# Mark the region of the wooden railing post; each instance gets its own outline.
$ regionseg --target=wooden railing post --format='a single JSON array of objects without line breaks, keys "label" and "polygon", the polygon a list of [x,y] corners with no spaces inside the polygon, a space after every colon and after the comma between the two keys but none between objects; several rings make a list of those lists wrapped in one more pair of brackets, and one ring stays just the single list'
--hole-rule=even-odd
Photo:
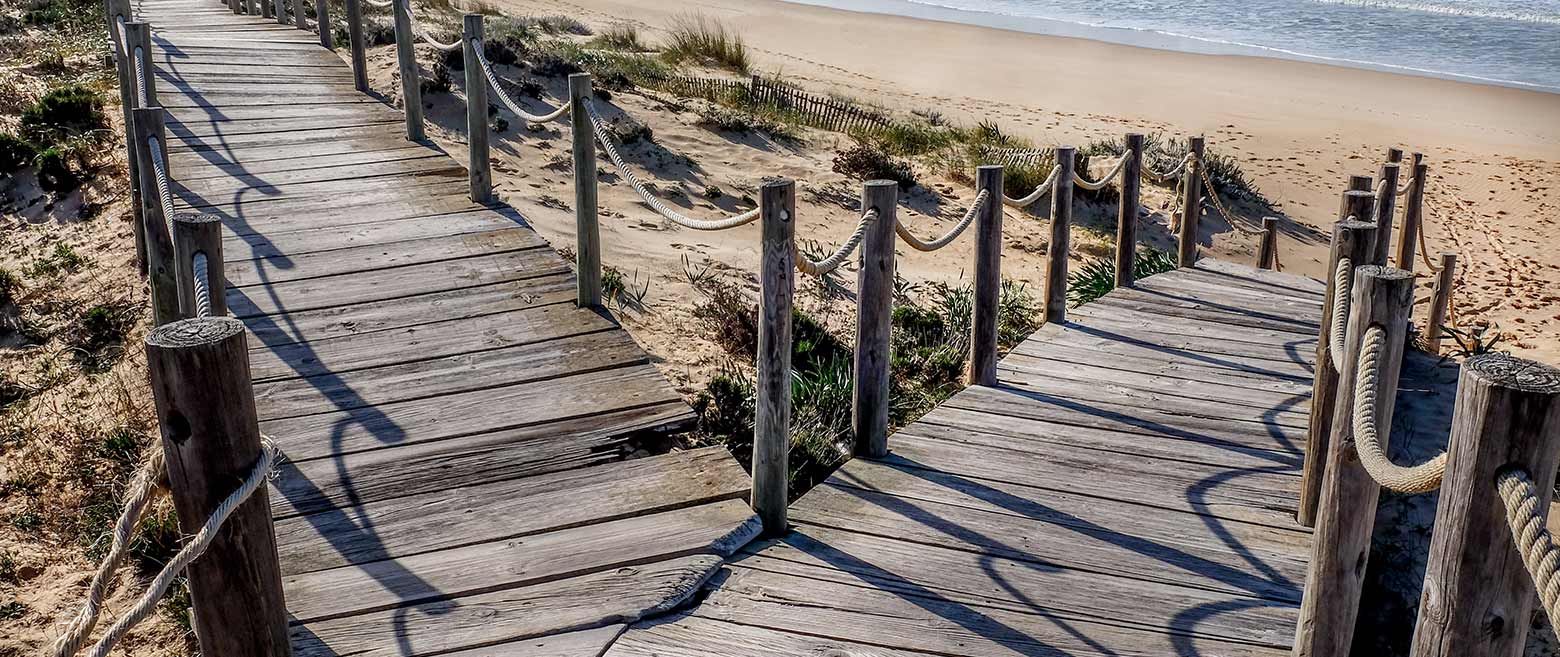
[{"label": "wooden railing post", "polygon": [[1126,152],[1127,162],[1122,173],[1121,193],[1118,212],[1118,227],[1115,257],[1115,287],[1131,287],[1135,281],[1134,261],[1137,238],[1137,219],[1140,203],[1143,155],[1145,139],[1143,134],[1129,132],[1126,136]]},{"label": "wooden railing post", "polygon": [[315,0],[316,16],[316,22],[322,47],[334,51],[335,49],[332,23],[330,19],[329,0]]},{"label": "wooden railing post", "polygon": [[398,64],[401,77],[407,137],[409,141],[421,141],[425,138],[420,83],[420,69],[416,60],[415,39],[411,29],[410,0],[392,0]]},{"label": "wooden railing post", "polygon": [[362,24],[362,0],[345,0],[346,16],[352,70],[354,75],[354,85],[356,90],[360,92],[368,92],[368,87],[366,57],[366,48]]},{"label": "wooden railing post", "polygon": [[1404,219],[1399,231],[1395,260],[1395,266],[1410,271],[1414,271],[1414,259],[1417,254],[1417,242],[1422,229],[1424,193],[1429,168],[1422,162],[1423,156],[1419,153],[1414,153],[1410,173],[1412,177],[1404,204]]},{"label": "wooden railing post", "polygon": [[478,45],[484,38],[484,23],[482,14],[469,13],[463,16],[463,43],[465,86],[467,101],[469,189],[471,201],[478,203],[488,203],[492,198],[492,189],[489,145],[488,84],[479,59]]},{"label": "wooden railing post", "polygon": [[134,137],[132,110],[138,105],[134,87],[133,59],[128,54],[128,36],[122,40],[118,21],[130,22],[133,18],[128,0],[105,0],[105,11],[117,74],[124,129],[125,154],[129,181],[133,219],[132,223],[138,271],[145,276],[147,264],[144,223],[141,207],[139,175],[139,165],[133,143]]},{"label": "wooden railing post", "polygon": [[220,215],[204,213],[181,213],[175,216],[173,241],[179,303],[181,315],[186,318],[197,317],[197,311],[194,258],[197,253],[203,254],[206,260],[207,288],[210,294],[210,307],[212,316],[224,316],[228,313],[225,301],[224,264],[222,248],[222,223]]},{"label": "wooden railing post", "polygon": [[1055,159],[1059,168],[1050,197],[1052,201],[1050,231],[1046,252],[1046,280],[1043,320],[1046,324],[1066,322],[1068,273],[1068,260],[1070,252],[1070,229],[1074,191],[1075,149],[1071,147],[1057,147],[1055,151]]},{"label": "wooden railing post", "polygon": [[970,354],[970,361],[966,379],[969,385],[990,386],[996,384],[998,317],[1001,288],[1001,260],[1003,205],[1003,167],[999,165],[984,165],[977,169],[977,193],[985,191],[987,198],[976,216]]},{"label": "wooden railing post", "polygon": [[[1355,175],[1351,175],[1348,179],[1348,185],[1345,191],[1360,191],[1371,192],[1373,179],[1369,176]],[[1341,201],[1339,213],[1339,218],[1348,218],[1351,214],[1348,204],[1349,200],[1349,196],[1344,196]],[[1356,216],[1360,221],[1374,222],[1374,216]]]},{"label": "wooden railing post", "polygon": [[1396,162],[1389,162],[1380,167],[1379,189],[1376,195],[1374,215],[1378,224],[1376,249],[1372,264],[1385,265],[1391,252],[1391,241],[1395,221],[1396,193],[1400,178],[1400,164]]},{"label": "wooden railing post", "polygon": [[1549,510],[1560,447],[1560,369],[1494,352],[1463,362],[1450,435],[1448,459],[1432,534],[1417,623],[1411,645],[1410,657],[1516,657],[1523,654],[1535,588],[1507,523],[1505,507],[1495,484],[1497,476],[1514,467],[1527,472],[1537,489],[1539,513]]},{"label": "wooden railing post", "polygon": [[858,306],[854,355],[853,408],[854,453],[859,456],[881,458],[888,454],[891,325],[895,275],[895,225],[897,221],[898,184],[888,180],[874,180],[863,184],[862,211],[877,210],[877,218],[868,228],[861,247],[861,265],[858,272]]},{"label": "wooden railing post", "polygon": [[761,257],[757,368],[755,433],[753,452],[751,505],[762,521],[765,537],[781,536],[787,531],[789,426],[791,411],[792,310],[794,287],[793,243],[795,228],[795,183],[787,179],[766,182],[761,190]]},{"label": "wooden railing post", "polygon": [[1443,325],[1447,324],[1457,265],[1457,254],[1453,252],[1441,252],[1440,257],[1440,269],[1432,287],[1432,298],[1424,336],[1430,353],[1439,354],[1443,336]]},{"label": "wooden railing post", "polygon": [[[1334,299],[1337,292],[1334,273],[1341,258],[1348,258],[1351,263],[1365,261],[1374,251],[1375,224],[1371,222],[1345,219],[1334,225],[1328,269],[1324,275],[1326,287],[1316,354],[1308,431],[1297,516],[1297,520],[1302,526],[1314,527],[1330,450],[1334,406],[1339,386],[1339,372],[1334,368],[1330,338],[1333,321]],[[1356,194],[1368,192],[1345,192]]]},{"label": "wooden railing post", "polygon": [[[135,53],[138,48],[144,55],[140,57],[141,79],[145,84],[145,104],[139,98],[135,98],[135,108],[160,106],[157,99],[157,84],[151,37],[152,28],[148,22],[132,21],[125,24],[125,36],[129,43],[128,52],[131,58],[131,67],[135,66]],[[130,73],[134,85],[136,71],[132,68]]]},{"label": "wooden railing post", "polygon": [[1187,165],[1184,174],[1183,186],[1184,194],[1178,245],[1178,267],[1189,267],[1194,265],[1198,257],[1198,246],[1200,217],[1202,212],[1202,193],[1201,174],[1205,149],[1205,138],[1201,136],[1189,137],[1190,152],[1195,156]]},{"label": "wooden railing post", "polygon": [[601,260],[597,197],[597,176],[596,147],[593,128],[584,104],[592,98],[592,82],[589,73],[576,73],[567,77],[571,105],[570,114],[572,131],[576,213],[577,303],[579,307],[592,307],[601,305]]},{"label": "wooden railing post", "polygon": [[1256,266],[1260,269],[1274,269],[1277,265],[1277,241],[1281,219],[1277,217],[1265,216],[1262,222],[1262,230],[1257,257]]},{"label": "wooden railing post", "polygon": [[141,171],[142,211],[147,242],[148,269],[154,325],[159,326],[181,319],[172,237],[169,227],[170,218],[165,215],[153,162],[152,144],[155,143],[162,161],[167,164],[167,146],[164,131],[164,111],[160,106],[134,109],[135,139],[138,160]]},{"label": "wooden railing post", "polygon": [[1347,352],[1340,360],[1340,386],[1336,397],[1330,449],[1313,541],[1313,550],[1302,600],[1294,653],[1295,657],[1348,657],[1353,638],[1381,488],[1360,462],[1356,449],[1353,416],[1360,351],[1368,327],[1378,326],[1385,331],[1385,343],[1380,357],[1375,417],[1383,446],[1390,443],[1390,431],[1413,291],[1413,276],[1410,272],[1376,265],[1357,267],[1346,340]]},{"label": "wooden railing post", "polygon": [[[145,340],[149,371],[171,494],[183,535],[195,535],[219,505],[248,477],[261,456],[261,440],[250,379],[244,325],[236,319],[215,317],[180,321],[154,329]],[[291,646],[267,488],[263,485],[231,513],[206,551],[186,569],[193,605],[193,624],[202,654],[229,657],[291,657]]]}]

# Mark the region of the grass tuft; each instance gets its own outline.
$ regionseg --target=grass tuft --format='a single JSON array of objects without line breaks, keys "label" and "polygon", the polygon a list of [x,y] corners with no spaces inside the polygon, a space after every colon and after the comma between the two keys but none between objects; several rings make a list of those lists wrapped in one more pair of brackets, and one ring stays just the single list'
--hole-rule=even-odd
[{"label": "grass tuft", "polygon": [[641,40],[637,27],[630,23],[615,23],[599,34],[591,43],[594,47],[627,52],[638,53],[650,50]]},{"label": "grass tuft", "polygon": [[678,15],[668,26],[662,53],[668,62],[677,63],[691,62],[703,65],[725,68],[740,74],[749,74],[751,67],[751,60],[742,37],[732,31],[721,21],[699,13]]},{"label": "grass tuft", "polygon": [[[1074,307],[1085,304],[1100,298],[1115,289],[1115,263],[1113,258],[1095,258],[1087,261],[1070,275],[1067,293],[1069,303]],[[1138,249],[1134,256],[1134,276],[1139,279],[1176,269],[1177,265],[1174,256],[1168,252],[1150,248]]]}]

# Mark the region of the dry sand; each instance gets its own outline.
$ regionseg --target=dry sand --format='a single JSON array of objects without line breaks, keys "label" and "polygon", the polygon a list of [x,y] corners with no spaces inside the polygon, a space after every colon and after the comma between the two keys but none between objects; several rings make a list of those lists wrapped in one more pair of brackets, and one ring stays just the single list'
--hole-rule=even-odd
[{"label": "dry sand", "polygon": [[[1006,129],[1046,143],[1078,143],[1134,131],[1205,133],[1212,148],[1239,158],[1245,170],[1296,225],[1282,241],[1281,260],[1290,271],[1321,276],[1327,247],[1316,229],[1327,230],[1345,180],[1349,174],[1373,174],[1389,145],[1424,153],[1431,168],[1426,236],[1431,252],[1458,251],[1462,266],[1453,303],[1456,322],[1489,319],[1510,335],[1508,347],[1527,357],[1560,363],[1560,259],[1540,236],[1557,228],[1560,206],[1560,95],[1265,58],[1193,55],[924,20],[849,12],[768,0],[665,0],[651,4],[613,0],[499,1],[505,14],[566,14],[597,26],[630,21],[654,32],[678,15],[696,11],[720,19],[744,36],[762,72],[776,72],[814,88],[836,90],[896,109],[930,109],[961,122],[993,117]],[[810,158],[758,149],[698,130],[687,131],[635,113],[655,128],[667,150],[695,158],[706,170],[692,176],[693,182],[778,175],[824,184],[840,179],[829,172],[827,143],[802,149]],[[613,242],[624,224],[608,225],[609,263],[665,272],[664,261],[652,267],[635,265],[642,256],[665,261],[663,250],[751,252],[752,235],[692,236],[683,231]],[[1253,238],[1226,232],[1213,236],[1212,254],[1241,260],[1251,252]],[[965,260],[912,255],[903,261],[910,268],[956,277]],[[627,225],[654,221],[644,209],[608,194],[608,206],[627,214]],[[1013,257],[1010,250],[1007,272],[1036,282],[1039,260]],[[560,213],[532,212],[544,232],[567,233],[566,217]],[[1041,231],[1041,225],[1010,222],[1009,239],[1018,243]],[[825,234],[836,240],[849,230],[841,216]],[[510,164],[520,172],[535,169],[534,157]],[[753,259],[719,259],[750,272]],[[1428,295],[1429,278],[1422,278],[1421,297]]]}]

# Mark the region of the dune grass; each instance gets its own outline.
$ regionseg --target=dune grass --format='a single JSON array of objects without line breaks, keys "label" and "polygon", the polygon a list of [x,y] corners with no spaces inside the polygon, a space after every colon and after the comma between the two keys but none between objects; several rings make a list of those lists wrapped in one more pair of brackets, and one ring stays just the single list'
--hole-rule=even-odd
[{"label": "dune grass", "polygon": [[720,21],[701,14],[694,13],[675,16],[667,27],[662,49],[663,58],[672,63],[692,63],[723,68],[745,75],[751,71],[752,62],[743,38]]}]

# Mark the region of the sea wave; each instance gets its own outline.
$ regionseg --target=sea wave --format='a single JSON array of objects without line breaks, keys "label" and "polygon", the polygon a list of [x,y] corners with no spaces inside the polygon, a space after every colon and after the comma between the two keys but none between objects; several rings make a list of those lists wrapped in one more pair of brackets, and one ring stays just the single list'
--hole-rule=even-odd
[{"label": "sea wave", "polygon": [[1310,0],[1320,4],[1412,11],[1477,18],[1499,19],[1553,25],[1560,25],[1560,13],[1555,13],[1531,10],[1515,10],[1461,3],[1457,4],[1446,4],[1392,0]]}]

